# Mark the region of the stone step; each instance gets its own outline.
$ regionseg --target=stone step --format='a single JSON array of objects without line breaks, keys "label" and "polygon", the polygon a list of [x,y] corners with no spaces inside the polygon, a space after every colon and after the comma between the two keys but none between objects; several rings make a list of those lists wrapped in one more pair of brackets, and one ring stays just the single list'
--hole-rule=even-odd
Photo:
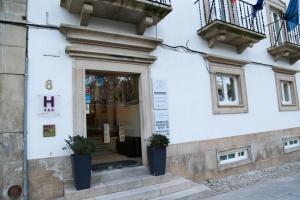
[{"label": "stone step", "polygon": [[93,172],[92,177],[92,183],[95,183],[100,181],[102,182],[106,182],[111,181],[118,180],[131,177],[142,175],[148,175],[149,173],[149,168],[146,167],[141,165],[141,166],[132,167],[128,167],[120,169],[110,170],[97,172]]},{"label": "stone step", "polygon": [[173,178],[173,175],[169,173],[165,173],[167,174],[162,176],[142,175],[120,179],[114,179],[113,181],[103,182],[91,186],[91,188],[84,190],[77,191],[74,187],[72,188],[66,188],[64,192],[65,192],[65,199],[68,200],[78,200],[85,199],[107,194],[116,193],[123,191],[135,189],[157,184],[169,181]]},{"label": "stone step", "polygon": [[[119,169],[111,170],[96,172],[92,172],[91,180],[91,184],[94,185],[101,182],[106,182],[123,179],[136,176],[143,175],[147,175],[149,174],[149,170],[147,167],[141,166],[137,166],[135,167],[130,167]],[[72,176],[64,180],[64,186],[65,188],[69,188],[74,187],[73,181],[73,177]]]},{"label": "stone step", "polygon": [[96,156],[103,155],[112,154],[114,153],[110,150],[104,149],[106,150],[102,149],[98,150],[100,149],[96,149],[94,153],[91,155]]},{"label": "stone step", "polygon": [[192,187],[192,182],[186,179],[182,178],[175,178],[167,182],[152,185],[138,188],[124,191],[115,193],[109,194],[87,199],[88,200],[135,200],[148,199],[180,191],[188,189]]},{"label": "stone step", "polygon": [[194,186],[188,189],[176,192],[161,196],[153,198],[150,199],[153,200],[195,200],[202,199],[202,197],[206,197],[206,193],[205,192],[209,191],[209,188],[207,186],[198,184],[194,184]]}]

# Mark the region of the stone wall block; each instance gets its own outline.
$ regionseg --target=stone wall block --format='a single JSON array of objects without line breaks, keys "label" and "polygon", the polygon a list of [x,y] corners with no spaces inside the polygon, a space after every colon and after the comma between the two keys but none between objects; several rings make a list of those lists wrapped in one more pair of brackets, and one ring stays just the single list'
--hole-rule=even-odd
[{"label": "stone wall block", "polygon": [[296,151],[292,152],[285,154],[286,155],[282,158],[284,163],[288,162],[299,161],[300,161],[300,151]]},{"label": "stone wall block", "polygon": [[22,179],[23,167],[23,163],[22,161],[19,161],[15,162],[7,162],[3,164],[4,189],[5,188],[10,188],[8,187],[17,184],[22,185]]},{"label": "stone wall block", "polygon": [[178,155],[181,155],[192,154],[200,152],[200,148],[199,143],[198,141],[194,142],[191,142],[178,144],[178,147],[176,148],[180,149],[178,151]]},{"label": "stone wall block", "polygon": [[292,128],[291,131],[291,136],[295,137],[300,136],[300,128]]},{"label": "stone wall block", "polygon": [[204,152],[208,150],[216,150],[218,148],[218,144],[217,139],[212,139],[214,140],[207,140],[199,141],[199,148],[200,152]]},{"label": "stone wall block", "polygon": [[10,25],[5,25],[5,29],[3,41],[2,40],[2,45],[12,46],[25,47],[26,47],[26,29],[25,27]]},{"label": "stone wall block", "polygon": [[7,162],[3,163],[3,167],[2,174],[3,179],[2,198],[4,200],[10,200],[12,199],[8,198],[7,193],[8,188],[13,185],[18,185],[22,186],[23,178],[22,179],[23,167],[23,162],[19,161],[17,162]]},{"label": "stone wall block", "polygon": [[240,174],[255,170],[255,166],[252,162],[251,164],[242,165],[238,167],[237,167],[236,171],[237,169],[237,174]]},{"label": "stone wall block", "polygon": [[205,152],[205,167],[206,171],[213,172],[215,172],[216,171],[218,167],[217,160],[217,151],[215,150],[210,150]]},{"label": "stone wall block", "polygon": [[[5,29],[5,25],[4,24],[0,24],[0,44],[4,44]],[[1,4],[0,2],[0,6],[1,8]],[[1,17],[1,12],[0,15]]]},{"label": "stone wall block", "polygon": [[0,160],[4,162],[9,162],[22,161],[23,159],[23,134],[19,133],[3,133],[5,134],[0,134]]},{"label": "stone wall block", "polygon": [[[5,71],[5,69],[4,62],[5,64],[4,59],[4,47],[0,45],[0,73],[4,73]],[[1,40],[1,24],[0,26],[0,42]]]},{"label": "stone wall block", "polygon": [[255,153],[255,158],[253,159],[255,162],[267,159],[266,151],[265,147],[266,143],[266,141],[258,141],[260,142],[256,142],[251,145],[251,148],[255,148],[256,154]]},{"label": "stone wall block", "polygon": [[232,144],[233,148],[237,148],[251,145],[254,141],[255,143],[255,138],[254,134],[248,134],[243,137],[235,136],[231,138],[232,142]]},{"label": "stone wall block", "polygon": [[201,173],[205,167],[204,164],[205,164],[203,156],[201,156],[198,154],[186,154],[185,157],[185,163],[184,163],[186,171],[186,177],[189,178],[194,178],[195,175]]},{"label": "stone wall block", "polygon": [[217,150],[220,151],[232,149],[233,145],[233,142],[232,137],[227,137],[225,138],[221,138],[216,141],[218,141],[218,145]]},{"label": "stone wall block", "polygon": [[7,46],[4,46],[0,47],[0,72],[8,73],[23,74],[24,74],[25,70],[25,51],[26,51],[24,47],[17,47]]},{"label": "stone wall block", "polygon": [[177,144],[170,144],[167,148],[167,157],[176,156],[178,152],[177,149]]},{"label": "stone wall block", "polygon": [[251,147],[251,158],[252,162],[255,162],[257,160],[258,152],[257,144],[256,143],[252,143],[250,147]]},{"label": "stone wall block", "polygon": [[[238,136],[208,140],[198,141],[199,150],[193,145],[198,142],[192,142],[181,144],[177,144],[177,155],[174,154],[168,158],[168,170],[176,174],[192,178],[195,180],[206,179],[244,173],[245,172],[257,169],[261,169],[293,161],[300,161],[300,151],[296,151],[285,154],[282,139],[284,138],[298,136],[300,133],[300,128],[293,128],[291,129],[285,129]],[[240,147],[249,146],[250,144],[251,150],[252,162],[245,162],[245,164],[238,166],[232,166],[232,168],[223,169],[218,168],[217,157],[217,151],[234,149]]]},{"label": "stone wall block", "polygon": [[23,119],[24,99],[23,101],[24,95],[24,77],[22,76],[15,76],[9,75],[11,76],[1,76],[0,79],[0,132],[12,132],[23,131]]},{"label": "stone wall block", "polygon": [[24,2],[22,3],[16,1],[12,1],[11,0],[7,1],[6,13],[13,15],[20,16],[25,16],[26,14],[26,4]]},{"label": "stone wall block", "polygon": [[283,150],[283,145],[281,136],[279,136],[275,137],[269,138],[269,140],[265,142],[265,147],[266,157],[269,158],[275,158],[281,156],[279,155],[283,155],[284,149]]},{"label": "stone wall block", "polygon": [[0,199],[3,199],[1,197],[3,192],[2,191],[2,190],[4,186],[4,178],[3,180],[4,176],[3,171],[3,165],[4,163],[1,159],[0,162]]},{"label": "stone wall block", "polygon": [[181,175],[184,176],[186,172],[185,171],[185,156],[183,155],[179,155],[177,156],[169,157],[167,160],[168,169],[175,174]]},{"label": "stone wall block", "polygon": [[255,141],[258,142],[256,141],[260,142],[264,142],[267,141],[270,136],[271,132],[263,132],[255,134]]},{"label": "stone wall block", "polygon": [[63,196],[64,188],[64,173],[70,173],[71,169],[71,163],[69,155],[64,157],[60,157],[40,159],[29,160],[29,179],[30,183],[29,188],[29,195],[31,200],[49,199],[58,198]]},{"label": "stone wall block", "polygon": [[[0,4],[0,11],[1,9],[0,19],[8,20],[9,21],[19,21],[17,22],[25,21],[21,18],[26,15],[26,2],[23,0],[22,1],[20,0],[19,1],[15,0],[2,0]],[[1,8],[2,6],[2,10]]]}]

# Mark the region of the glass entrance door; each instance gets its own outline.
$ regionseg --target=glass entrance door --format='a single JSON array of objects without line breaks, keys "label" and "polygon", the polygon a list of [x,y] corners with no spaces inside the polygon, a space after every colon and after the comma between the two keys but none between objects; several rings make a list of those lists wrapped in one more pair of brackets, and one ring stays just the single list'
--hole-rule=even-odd
[{"label": "glass entrance door", "polygon": [[93,166],[93,170],[99,170],[112,169],[130,166],[135,166],[141,164],[141,137],[140,116],[139,93],[139,74],[114,73],[108,72],[87,71],[85,79],[86,122],[87,128],[87,137],[95,143],[96,147],[96,151],[92,158]]}]

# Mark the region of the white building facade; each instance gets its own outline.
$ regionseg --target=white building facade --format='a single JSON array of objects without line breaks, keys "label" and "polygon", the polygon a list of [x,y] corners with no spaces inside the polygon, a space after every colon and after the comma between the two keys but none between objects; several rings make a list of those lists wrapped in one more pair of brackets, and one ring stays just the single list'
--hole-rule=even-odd
[{"label": "white building facade", "polygon": [[[238,0],[233,7],[230,1],[207,1],[179,0],[154,2],[143,0],[138,5],[127,3],[114,5],[120,10],[113,9],[110,1],[42,0],[28,0],[28,23],[43,25],[43,27],[30,27],[28,33],[28,128],[29,192],[31,199],[51,198],[63,196],[64,180],[70,177],[71,167],[69,157],[71,152],[62,150],[67,136],[78,134],[87,137],[101,131],[101,144],[114,144],[110,148],[113,152],[121,150],[115,142],[123,137],[127,142],[132,138],[139,140],[139,163],[147,166],[146,139],[154,133],[161,131],[170,138],[171,143],[167,151],[167,169],[173,173],[197,180],[245,172],[300,159],[299,143],[300,131],[299,93],[300,83],[299,69],[300,46],[299,27],[288,33],[277,17],[285,10],[288,3],[274,0],[266,1],[262,10],[253,18],[250,4],[256,4],[253,0],[246,3]],[[131,97],[119,91],[121,87],[113,87],[114,94],[107,93],[111,88],[104,88],[105,81],[114,80],[130,80]],[[40,181],[45,181],[45,189],[40,193],[33,192],[40,187]],[[100,98],[95,97],[96,88],[100,88]],[[51,107],[51,97],[56,104]],[[48,103],[44,104],[45,97]],[[127,90],[123,84],[123,90]]]}]

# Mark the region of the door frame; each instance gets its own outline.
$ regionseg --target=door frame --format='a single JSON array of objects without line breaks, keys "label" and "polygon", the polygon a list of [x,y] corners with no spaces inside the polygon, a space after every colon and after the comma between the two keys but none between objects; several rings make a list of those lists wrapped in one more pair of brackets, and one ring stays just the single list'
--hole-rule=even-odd
[{"label": "door frame", "polygon": [[65,51],[73,59],[73,81],[73,133],[74,135],[78,134],[86,137],[86,125],[85,102],[85,70],[94,70],[116,72],[124,72],[140,74],[139,88],[140,102],[141,141],[142,151],[142,157],[143,165],[148,166],[147,149],[147,140],[152,134],[152,113],[150,77],[150,65],[158,59],[150,53],[162,43],[162,39],[141,36],[133,34],[118,33],[110,32],[104,32],[97,29],[67,24],[60,24],[60,31],[67,39]]},{"label": "door frame", "polygon": [[139,94],[140,116],[141,138],[142,160],[143,165],[148,166],[147,149],[147,143],[146,139],[152,135],[152,113],[151,94],[150,77],[149,66],[145,64],[138,64],[117,62],[113,62],[98,60],[86,59],[74,58],[73,75],[73,125],[74,135],[79,135],[87,137],[86,117],[85,108],[86,103],[85,100],[85,74],[87,70],[93,70],[107,72],[117,72],[132,73],[139,74]]}]

